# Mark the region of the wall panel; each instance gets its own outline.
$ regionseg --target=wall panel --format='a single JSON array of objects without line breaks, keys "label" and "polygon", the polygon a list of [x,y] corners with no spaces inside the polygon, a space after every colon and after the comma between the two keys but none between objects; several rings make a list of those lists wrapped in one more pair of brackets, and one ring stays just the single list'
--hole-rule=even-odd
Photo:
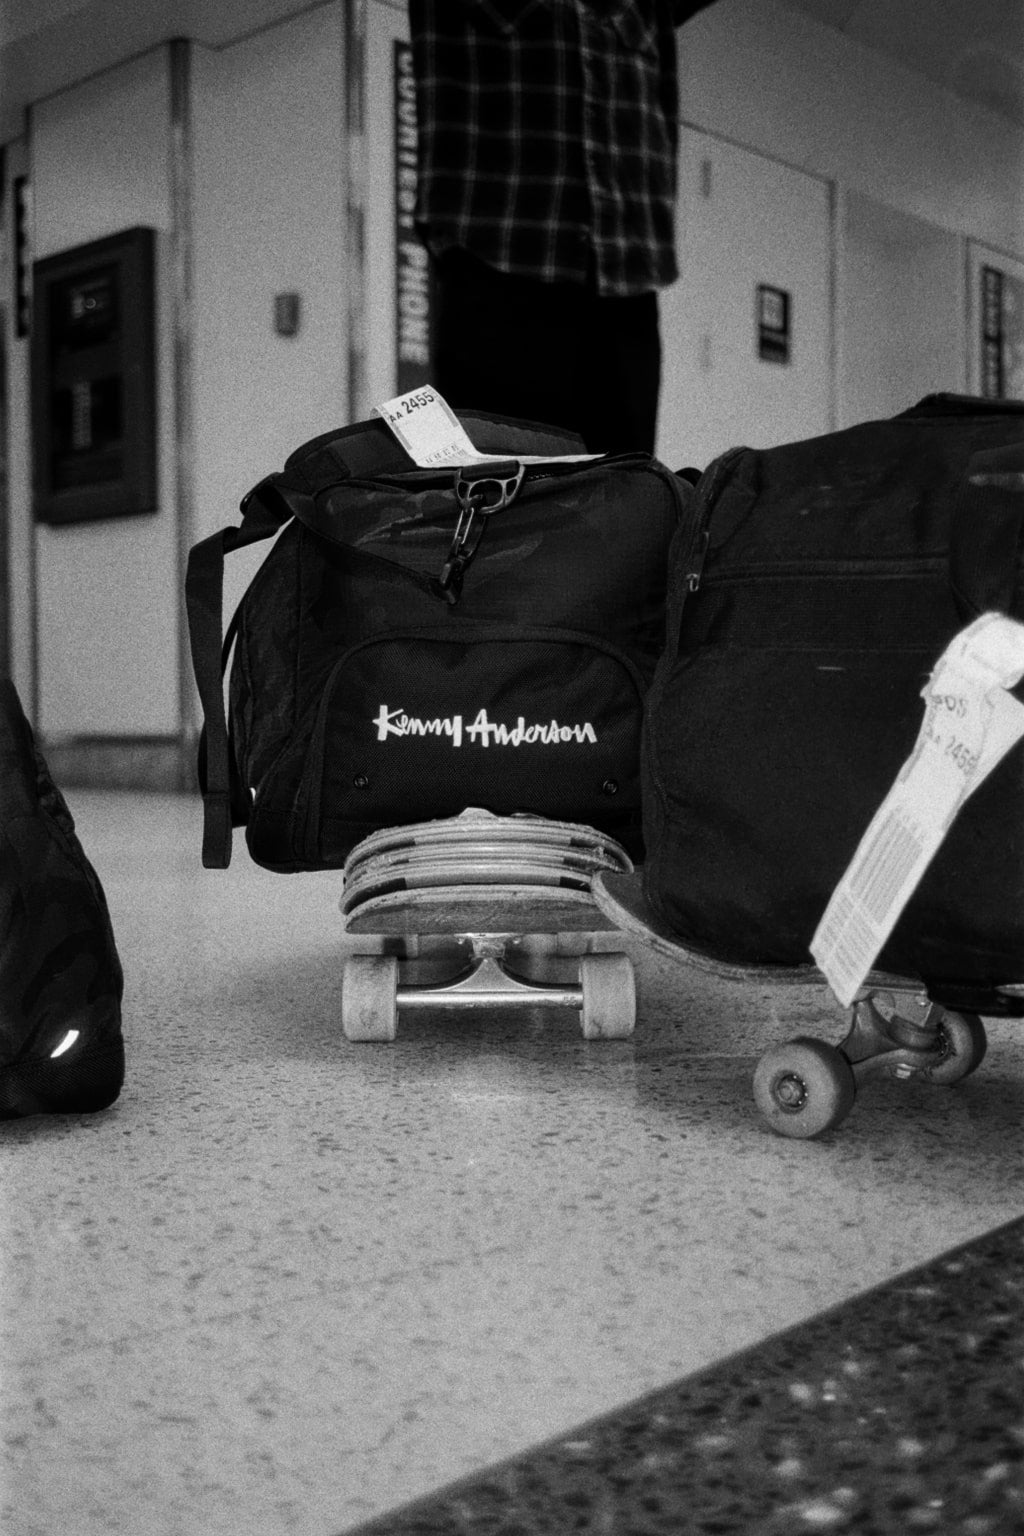
[{"label": "wall panel", "polygon": [[[164,268],[171,217],[168,166],[169,80],[167,50],[160,48],[38,105],[32,113],[30,142],[37,259],[134,225],[150,225],[158,231],[157,395],[159,458],[158,508],[155,514],[58,528],[36,526],[39,725],[47,737],[173,735],[178,725],[176,521],[173,500],[173,441],[171,363]],[[18,515],[29,516],[24,485]]]}]

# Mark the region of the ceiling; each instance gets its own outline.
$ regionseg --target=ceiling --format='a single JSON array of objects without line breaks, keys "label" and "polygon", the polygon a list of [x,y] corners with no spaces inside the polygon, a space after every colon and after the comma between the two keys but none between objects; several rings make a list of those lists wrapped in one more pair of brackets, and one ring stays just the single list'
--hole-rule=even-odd
[{"label": "ceiling", "polygon": [[[0,143],[22,134],[24,106],[172,36],[189,37],[210,47],[220,47],[325,0],[111,0],[0,0]],[[802,13],[1016,123],[1024,125],[1024,0],[782,0],[790,9]]]},{"label": "ceiling", "polygon": [[24,107],[172,37],[187,37],[213,48],[222,47],[289,16],[312,9],[325,0],[0,0],[0,143],[22,134]]},{"label": "ceiling", "polygon": [[800,11],[846,35],[854,41],[890,57],[923,76],[1019,124],[1024,124],[1024,0],[784,0],[791,10]]}]

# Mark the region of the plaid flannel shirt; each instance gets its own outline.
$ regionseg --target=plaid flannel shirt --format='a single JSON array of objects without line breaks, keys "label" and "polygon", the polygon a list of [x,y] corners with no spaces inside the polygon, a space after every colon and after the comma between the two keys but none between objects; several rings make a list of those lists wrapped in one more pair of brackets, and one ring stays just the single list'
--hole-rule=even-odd
[{"label": "plaid flannel shirt", "polygon": [[417,93],[419,152],[417,224],[434,253],[460,246],[508,274],[591,285],[600,295],[629,296],[661,288],[677,276],[674,231],[678,110],[675,26],[705,5],[654,0],[410,0],[409,11]]}]

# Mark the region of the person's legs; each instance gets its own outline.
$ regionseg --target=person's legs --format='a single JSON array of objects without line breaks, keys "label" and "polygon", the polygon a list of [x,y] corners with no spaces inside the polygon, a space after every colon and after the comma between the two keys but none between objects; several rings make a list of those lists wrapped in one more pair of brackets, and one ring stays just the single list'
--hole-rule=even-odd
[{"label": "person's legs", "polygon": [[553,285],[503,274],[461,251],[446,253],[437,264],[438,285],[433,382],[452,407],[484,410],[581,432],[586,410],[579,396],[577,359],[584,332],[585,291],[566,284]]},{"label": "person's legs", "polygon": [[580,353],[579,389],[584,405],[582,433],[591,452],[654,452],[661,368],[661,353],[657,294],[653,292],[635,297],[590,299],[585,348]]},{"label": "person's legs", "polygon": [[600,298],[573,284],[550,284],[503,274],[463,251],[451,251],[439,259],[433,382],[450,405],[532,420],[580,432],[591,452],[654,451],[661,359],[657,294],[651,293],[629,298]]}]

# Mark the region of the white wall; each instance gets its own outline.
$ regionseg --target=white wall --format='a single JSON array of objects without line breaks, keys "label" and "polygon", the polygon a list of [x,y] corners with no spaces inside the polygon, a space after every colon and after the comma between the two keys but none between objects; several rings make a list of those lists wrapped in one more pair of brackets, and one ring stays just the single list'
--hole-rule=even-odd
[{"label": "white wall", "polygon": [[[348,420],[342,9],[338,0],[221,51],[194,50],[192,65],[194,296],[191,391],[195,443],[181,445],[194,490],[194,526],[184,531],[189,542],[237,518],[239,497],[303,439]],[[177,503],[178,445],[175,438],[173,334],[170,310],[171,150],[169,53],[162,47],[34,107],[29,146],[35,216],[33,257],[37,259],[138,223],[158,230],[158,511],[153,515],[58,527],[31,524],[27,439],[28,347],[10,343],[12,624],[15,678],[26,700],[33,695],[33,630],[38,669],[39,725],[48,738],[175,736],[195,706],[190,682],[179,675],[180,509]],[[286,290],[301,295],[301,332],[287,339],[273,331],[273,295]],[[228,602],[243,583],[236,572]]]},{"label": "white wall", "polygon": [[[661,298],[662,375],[657,454],[672,467],[705,467],[715,455],[738,443],[763,448],[828,430],[834,423],[832,349],[832,216],[828,183],[714,137],[682,129],[677,243],[680,278]],[[786,362],[761,358],[756,296],[761,285],[782,290],[789,296],[791,344]]]},{"label": "white wall", "polygon": [[[348,422],[348,260],[346,240],[346,163],[343,10],[337,3],[321,7],[221,51],[196,50],[194,57],[195,453],[196,540],[238,519],[239,499],[264,475],[281,467],[288,454],[306,439]],[[225,618],[232,611],[269,546],[264,543],[231,558],[225,577]],[[274,295],[288,291],[300,294],[300,331],[293,337],[278,336],[273,325]]]},{"label": "white wall", "polygon": [[940,391],[963,392],[967,387],[965,257],[963,237],[854,193],[845,196],[840,225],[841,266],[839,292],[841,425],[903,411],[925,394]]},{"label": "white wall", "polygon": [[967,233],[995,247],[1024,256],[1024,129],[933,84],[913,72],[774,0],[722,0],[697,16],[680,33],[681,102],[684,116],[697,127],[734,139],[793,166],[830,179],[946,229]]},{"label": "white wall", "polygon": [[[904,409],[933,389],[965,389],[973,337],[966,251],[969,236],[999,250],[1024,252],[1024,130],[774,0],[720,0],[680,32],[680,90],[683,119],[702,131],[683,131],[680,169],[679,248],[682,279],[662,300],[667,349],[659,444],[663,455],[693,419],[697,464],[706,463],[709,444],[781,441]],[[833,276],[826,327],[815,330],[816,363],[828,369],[833,420],[823,423],[824,388],[801,412],[789,370],[779,370],[776,384],[788,381],[791,400],[781,413],[748,348],[733,378],[721,373],[731,404],[724,410],[713,389],[700,388],[700,342],[735,332],[737,308],[750,308],[735,291],[737,274],[756,265],[770,283],[775,249],[795,222],[775,190],[781,164],[793,181],[803,180],[809,202],[815,185],[830,186],[837,217],[832,238]],[[728,241],[706,246],[706,200],[687,195],[699,177],[699,159],[738,151],[746,149],[750,186],[733,194]],[[677,384],[689,374],[685,407]]]},{"label": "white wall", "polygon": [[[345,225],[344,63],[341,4],[319,8],[220,52],[197,50],[194,59],[194,109],[195,377],[197,538],[237,519],[239,498],[304,440],[347,421],[347,287]],[[297,291],[301,299],[301,330],[292,338],[274,334],[273,295]]]},{"label": "white wall", "polygon": [[[61,527],[36,527],[40,728],[47,734],[172,734],[178,726],[176,535],[171,444],[171,381],[166,314],[158,325],[158,509],[155,514]],[[133,225],[153,225],[165,239],[170,227],[168,143],[169,87],[166,49],[158,49],[37,106],[33,114],[30,143],[34,209],[34,256],[38,259]],[[24,498],[13,516],[28,516]]]}]

